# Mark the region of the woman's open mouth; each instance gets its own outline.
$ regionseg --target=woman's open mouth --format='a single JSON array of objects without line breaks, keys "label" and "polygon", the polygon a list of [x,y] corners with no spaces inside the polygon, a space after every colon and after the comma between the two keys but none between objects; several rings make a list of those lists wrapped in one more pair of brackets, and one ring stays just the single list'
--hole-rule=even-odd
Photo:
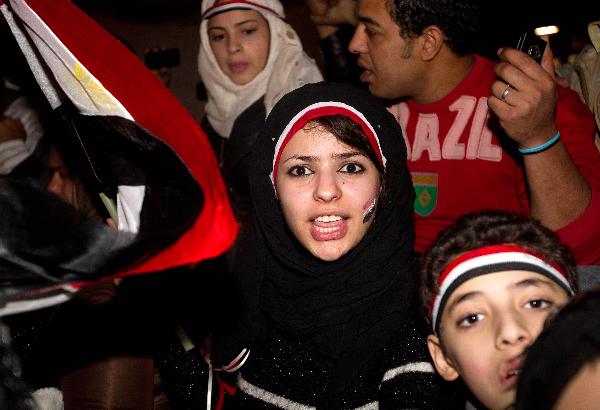
[{"label": "woman's open mouth", "polygon": [[338,215],[321,215],[312,220],[310,232],[311,231],[312,238],[318,241],[324,241],[340,239],[346,235],[348,228],[347,219]]}]

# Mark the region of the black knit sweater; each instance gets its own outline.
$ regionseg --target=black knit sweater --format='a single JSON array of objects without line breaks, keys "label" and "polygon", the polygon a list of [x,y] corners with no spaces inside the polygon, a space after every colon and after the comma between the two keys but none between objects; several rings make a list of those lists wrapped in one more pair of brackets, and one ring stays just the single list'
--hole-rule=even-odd
[{"label": "black knit sweater", "polygon": [[448,403],[443,394],[442,382],[431,364],[424,339],[412,323],[405,323],[393,336],[385,347],[378,352],[361,369],[356,369],[356,373],[337,405],[319,401],[330,379],[334,364],[321,356],[306,342],[287,340],[279,334],[275,334],[259,348],[252,351],[247,362],[242,368],[238,377],[238,387],[235,402],[237,408],[253,409],[268,408],[307,409],[311,408],[326,409],[338,408],[349,409],[361,408],[370,409],[390,409],[419,408],[423,409],[448,408],[442,404]]}]

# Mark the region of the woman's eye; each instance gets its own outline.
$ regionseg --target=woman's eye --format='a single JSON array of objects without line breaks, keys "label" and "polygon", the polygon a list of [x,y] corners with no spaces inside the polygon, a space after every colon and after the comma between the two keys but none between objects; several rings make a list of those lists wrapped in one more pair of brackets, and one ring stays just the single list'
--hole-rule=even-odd
[{"label": "woman's eye", "polygon": [[210,37],[210,40],[213,42],[219,42],[223,40],[224,39],[224,35],[222,34],[218,34],[220,35],[214,35]]},{"label": "woman's eye", "polygon": [[343,172],[351,174],[358,173],[359,173],[365,170],[364,169],[360,164],[354,163],[348,163],[350,164],[346,164],[340,168],[340,171]]},{"label": "woman's eye", "polygon": [[530,301],[525,304],[525,307],[531,309],[546,309],[552,306],[552,304],[550,301],[542,299],[535,299]]},{"label": "woman's eye", "polygon": [[459,319],[458,325],[461,327],[470,327],[474,325],[476,323],[484,319],[484,316],[481,314],[469,314],[461,319],[460,321]]},{"label": "woman's eye", "polygon": [[296,166],[291,168],[288,172],[289,175],[296,176],[305,176],[310,175],[314,172],[305,166]]},{"label": "woman's eye", "polygon": [[247,36],[249,36],[255,33],[258,30],[255,28],[251,28],[253,29],[247,29],[242,31],[243,34]]}]

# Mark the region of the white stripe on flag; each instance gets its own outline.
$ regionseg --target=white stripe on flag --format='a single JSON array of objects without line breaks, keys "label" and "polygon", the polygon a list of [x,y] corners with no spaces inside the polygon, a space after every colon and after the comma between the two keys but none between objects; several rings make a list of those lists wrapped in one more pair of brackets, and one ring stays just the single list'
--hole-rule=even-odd
[{"label": "white stripe on flag", "polygon": [[118,230],[137,233],[140,227],[140,218],[141,210],[145,194],[145,186],[133,186],[119,185],[118,188],[117,202],[118,222]]},{"label": "white stripe on flag", "polygon": [[[63,91],[82,113],[93,115],[114,115],[133,120],[132,116],[124,107],[77,59],[65,46],[61,41],[30,7],[21,0],[9,0],[14,12],[23,23],[31,39],[45,63],[50,69]],[[49,99],[52,107],[56,108],[61,104],[60,99]],[[45,93],[44,85],[40,84]],[[38,73],[34,72],[37,78]]]},{"label": "white stripe on flag", "polygon": [[61,105],[62,101],[57,92],[52,82],[48,76],[43,66],[40,62],[26,34],[21,30],[20,26],[16,23],[13,15],[6,4],[3,4],[0,8],[20,48],[27,60],[33,74],[49,102],[51,107],[55,108]]}]

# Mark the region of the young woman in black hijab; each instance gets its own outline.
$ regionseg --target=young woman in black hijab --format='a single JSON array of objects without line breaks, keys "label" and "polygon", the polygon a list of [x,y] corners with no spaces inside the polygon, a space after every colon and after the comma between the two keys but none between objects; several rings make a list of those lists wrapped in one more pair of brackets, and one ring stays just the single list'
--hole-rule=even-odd
[{"label": "young woman in black hijab", "polygon": [[319,83],[304,86],[288,94],[272,110],[254,149],[249,174],[254,211],[252,227],[241,238],[236,274],[244,302],[242,324],[228,337],[216,335],[213,341],[213,364],[228,371],[240,369],[237,381],[236,405],[245,408],[263,407],[336,409],[341,408],[437,408],[438,380],[430,363],[423,338],[417,329],[414,306],[416,260],[413,251],[414,231],[412,218],[414,193],[406,163],[406,149],[399,126],[381,103],[364,91],[343,84]]}]

